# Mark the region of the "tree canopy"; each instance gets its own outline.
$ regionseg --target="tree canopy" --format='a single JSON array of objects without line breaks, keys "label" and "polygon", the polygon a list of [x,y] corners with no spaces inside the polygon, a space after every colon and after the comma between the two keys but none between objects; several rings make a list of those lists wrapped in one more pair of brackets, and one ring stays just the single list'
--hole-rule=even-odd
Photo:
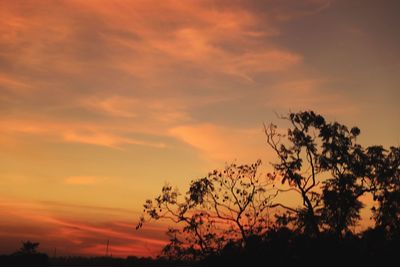
[{"label": "tree canopy", "polygon": [[[146,221],[166,219],[176,223],[168,231],[170,241],[163,251],[163,255],[170,258],[196,259],[218,254],[232,247],[245,249],[254,244],[255,240],[264,241],[270,239],[272,234],[285,229],[308,238],[318,238],[329,235],[339,240],[349,235],[356,235],[353,226],[357,225],[361,219],[360,212],[365,205],[360,198],[368,193],[375,200],[371,207],[376,229],[383,233],[385,239],[399,240],[400,229],[400,147],[393,147],[386,149],[381,146],[364,147],[356,141],[361,129],[355,127],[348,127],[337,122],[327,122],[324,117],[311,111],[306,111],[289,114],[280,118],[289,122],[290,126],[285,132],[273,124],[264,125],[267,145],[276,153],[276,160],[272,164],[274,172],[266,173],[260,172],[261,160],[249,165],[228,164],[223,170],[214,170],[204,177],[191,181],[189,189],[183,194],[168,184],[163,187],[160,195],[153,199],[147,200],[137,228],[141,228]],[[295,207],[281,201],[289,191],[299,195],[301,202]]]}]

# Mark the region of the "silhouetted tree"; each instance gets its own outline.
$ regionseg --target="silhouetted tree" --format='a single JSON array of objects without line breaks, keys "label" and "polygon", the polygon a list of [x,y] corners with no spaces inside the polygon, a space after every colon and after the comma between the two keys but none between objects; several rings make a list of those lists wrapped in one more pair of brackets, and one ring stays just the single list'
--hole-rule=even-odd
[{"label": "silhouetted tree", "polygon": [[322,229],[326,228],[339,236],[341,236],[360,219],[359,212],[363,205],[358,198],[369,190],[365,187],[366,163],[367,157],[361,146],[356,143],[356,138],[361,131],[356,127],[349,129],[345,126],[336,122],[330,123],[326,122],[325,118],[311,111],[295,113],[290,113],[288,117],[281,117],[289,121],[291,125],[286,134],[277,131],[277,126],[270,124],[265,130],[268,145],[276,152],[279,161],[273,166],[281,177],[282,181],[297,189],[303,199],[303,207],[297,210],[297,224],[304,232],[316,237]]},{"label": "silhouetted tree", "polygon": [[344,125],[335,122],[333,123],[325,123],[320,126],[319,136],[321,139],[322,152],[318,155],[318,166],[322,171],[327,172],[329,176],[323,183],[323,194],[322,192],[323,208],[320,210],[322,223],[325,223],[330,231],[334,232],[337,236],[342,236],[348,231],[350,226],[354,226],[360,218],[360,210],[363,206],[359,199],[368,189],[365,184],[365,179],[366,171],[365,167],[367,158],[363,149],[360,145],[356,143],[356,137],[360,134],[360,130],[356,127],[349,129]]},{"label": "silhouetted tree", "polygon": [[315,189],[318,184],[317,176],[321,170],[318,167],[317,141],[314,131],[321,127],[325,122],[324,118],[311,112],[297,113],[292,113],[287,117],[282,117],[290,122],[292,127],[288,129],[287,134],[281,133],[277,131],[277,126],[273,124],[265,127],[265,131],[268,145],[275,151],[278,157],[278,163],[272,165],[282,178],[282,184],[288,183],[290,187],[295,187],[302,197],[304,209],[299,209],[298,214],[299,222],[306,233],[317,235],[319,232],[318,221],[319,219],[316,213],[316,208],[320,203],[320,193]]},{"label": "silhouetted tree", "polygon": [[48,257],[46,254],[38,252],[39,243],[28,241],[24,241],[26,242],[22,242],[22,246],[19,250],[12,254],[4,257],[0,257],[0,266],[10,266],[39,267],[44,267],[48,266]]},{"label": "silhouetted tree", "polygon": [[29,241],[22,242],[22,245],[19,251],[17,252],[24,254],[34,254],[38,253],[37,248],[39,247],[39,243]]},{"label": "silhouetted tree", "polygon": [[378,201],[378,207],[373,207],[373,214],[376,222],[376,226],[382,228],[386,234],[388,238],[400,239],[400,147],[391,147],[389,151],[385,150],[382,146],[372,146],[367,149],[369,158],[369,174],[374,196],[374,200]]},{"label": "silhouetted tree", "polygon": [[[260,160],[251,165],[228,164],[223,170],[214,170],[205,177],[191,181],[188,191],[184,194],[168,185],[164,186],[160,195],[144,204],[144,213],[139,222],[137,228],[150,220],[168,219],[176,224],[168,230],[169,244],[164,247],[162,254],[168,258],[185,260],[202,259],[205,266],[237,264],[254,264],[261,259],[280,266],[308,263],[314,259],[318,262],[329,261],[333,266],[345,262],[351,265],[387,265],[396,256],[400,247],[400,147],[392,147],[387,151],[381,146],[362,147],[357,141],[360,131],[357,127],[350,128],[337,122],[327,122],[324,117],[311,111],[290,114],[282,118],[291,124],[285,133],[272,124],[264,127],[268,145],[276,152],[278,160],[273,165],[275,173],[263,175],[259,172]],[[375,227],[360,234],[353,233],[351,229],[360,219],[360,211],[364,205],[359,199],[368,192],[374,197],[373,217],[376,223]],[[278,193],[294,192],[299,195],[302,201],[297,208],[278,201]],[[280,181],[282,185],[277,185],[275,181]],[[365,260],[360,259],[367,254]]]},{"label": "silhouetted tree", "polygon": [[144,217],[141,218],[137,228],[140,228],[145,221],[151,219],[155,220],[168,219],[178,224],[182,224],[183,228],[171,228],[168,232],[171,241],[163,250],[164,255],[175,257],[190,258],[200,257],[218,252],[229,242],[236,242],[244,248],[249,237],[256,235],[262,235],[267,230],[269,221],[269,208],[273,206],[272,201],[277,195],[279,190],[273,188],[273,175],[262,175],[257,172],[262,161],[258,161],[253,165],[239,165],[233,164],[229,165],[222,171],[214,170],[205,177],[192,181],[189,189],[183,197],[177,190],[168,185],[163,187],[161,195],[153,200],[147,200],[144,206]]}]

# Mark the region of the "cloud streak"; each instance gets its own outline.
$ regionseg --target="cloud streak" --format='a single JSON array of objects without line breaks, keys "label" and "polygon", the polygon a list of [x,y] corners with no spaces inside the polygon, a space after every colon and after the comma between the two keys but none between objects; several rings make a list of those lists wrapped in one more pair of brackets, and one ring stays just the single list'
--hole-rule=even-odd
[{"label": "cloud streak", "polygon": [[[254,83],[257,75],[268,73],[290,73],[302,65],[304,56],[274,44],[271,38],[280,35],[279,20],[274,14],[275,6],[258,14],[259,4],[255,2],[248,5],[241,1],[235,1],[230,5],[221,5],[216,1],[180,1],[170,0],[162,3],[151,1],[117,1],[113,2],[83,1],[62,1],[57,5],[49,2],[40,9],[34,8],[36,4],[32,1],[3,3],[4,19],[0,27],[5,33],[0,42],[2,48],[3,68],[7,70],[0,80],[5,85],[9,98],[2,100],[9,113],[3,131],[49,136],[63,142],[90,144],[120,149],[128,144],[162,148],[168,146],[162,141],[151,141],[126,136],[134,134],[149,134],[167,138],[179,127],[189,123],[202,124],[195,115],[198,109],[206,108],[210,100],[225,103],[232,96],[240,99],[244,94],[238,90],[238,86]],[[295,12],[282,5],[276,7],[289,18],[297,16]],[[321,7],[321,2],[306,1],[301,8],[305,10],[311,6]],[[21,119],[28,114],[31,119]],[[25,92],[29,88],[36,92]],[[233,82],[239,83],[231,88]]]},{"label": "cloud streak", "polygon": [[[105,203],[104,192],[110,197],[110,203],[121,203],[122,209],[140,209],[144,194],[151,196],[165,180],[185,184],[186,178],[202,174],[227,162],[249,163],[261,157],[265,162],[274,161],[265,144],[261,123],[277,120],[274,114],[309,109],[345,123],[355,124],[372,133],[369,143],[398,141],[399,126],[393,123],[399,116],[398,102],[399,97],[398,58],[399,37],[393,26],[398,20],[398,14],[389,10],[390,4],[377,7],[370,0],[357,3],[329,0],[268,1],[254,0],[215,0],[193,1],[169,0],[101,1],[97,0],[25,1],[0,1],[0,149],[1,189],[16,203],[2,204],[1,211],[7,218],[1,221],[1,237],[8,241],[0,242],[0,252],[5,251],[7,242],[16,246],[22,238],[44,238],[42,243],[51,252],[55,246],[64,246],[63,253],[103,254],[105,241],[110,237],[118,255],[136,254],[149,255],[162,245],[157,225],[140,235],[131,234],[127,212],[88,207],[90,203]],[[76,194],[81,202],[74,206],[50,204],[54,199],[72,199]],[[41,204],[30,206],[23,199],[37,199]],[[105,185],[101,177],[116,177]],[[91,210],[95,213],[93,220],[86,220]],[[101,214],[109,215],[113,220],[106,220]]]},{"label": "cloud streak", "polygon": [[[229,101],[229,95],[241,97],[237,90],[224,90],[230,82],[225,81],[229,77],[242,83],[253,82],[256,75],[273,72],[286,72],[302,64],[302,56],[273,44],[268,38],[279,34],[278,26],[249,9],[240,9],[241,3],[234,3],[232,7],[219,5],[212,0],[206,3],[196,2],[166,1],[161,4],[150,1],[117,2],[77,1],[63,1],[56,5],[50,2],[41,9],[35,9],[32,1],[5,3],[2,14],[6,18],[0,26],[5,33],[0,43],[3,50],[3,68],[8,69],[0,79],[8,91],[9,97],[3,101],[9,116],[3,124],[3,132],[31,134],[53,138],[61,142],[89,144],[115,148],[121,148],[127,145],[137,145],[161,148],[168,146],[162,141],[151,141],[127,136],[134,134],[147,134],[168,137],[175,128],[190,122],[199,123],[192,113],[208,105],[210,101]],[[223,81],[218,87],[210,86],[219,80]],[[31,87],[36,93],[24,92]],[[10,103],[10,97],[18,100]],[[32,119],[21,119],[28,115]]]},{"label": "cloud streak", "polygon": [[[20,240],[30,239],[41,242],[41,249],[50,254],[56,246],[58,255],[104,255],[106,241],[110,239],[111,251],[114,256],[125,257],[129,255],[140,255],[155,256],[166,243],[161,225],[151,227],[142,231],[134,231],[135,227],[134,222],[119,220],[116,218],[112,221],[92,222],[94,221],[81,221],[77,219],[66,218],[62,216],[60,211],[55,213],[50,209],[48,205],[39,203],[7,202],[2,201],[0,208],[2,214],[6,215],[6,219],[0,222],[1,229],[7,229],[7,231],[0,231],[1,237],[9,242],[1,242],[0,246],[8,244],[6,250],[10,252],[14,249],[18,249]],[[95,207],[86,207],[82,206],[81,209],[95,209]],[[100,209],[103,213],[108,212],[100,207]],[[16,224],[17,220],[21,222]],[[65,207],[65,204],[60,205]]]},{"label": "cloud streak", "polygon": [[170,130],[170,134],[197,149],[201,151],[203,157],[219,161],[233,161],[239,158],[242,160],[251,162],[257,160],[257,157],[261,157],[264,153],[262,138],[262,126],[258,129],[241,129],[224,127],[212,124],[195,124],[191,125],[180,126]]}]

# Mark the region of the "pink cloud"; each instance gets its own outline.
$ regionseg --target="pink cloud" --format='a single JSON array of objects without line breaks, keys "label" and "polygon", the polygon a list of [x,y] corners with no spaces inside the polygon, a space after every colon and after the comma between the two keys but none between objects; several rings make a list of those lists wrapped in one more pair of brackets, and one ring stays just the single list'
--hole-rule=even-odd
[{"label": "pink cloud", "polygon": [[[44,204],[28,202],[30,203],[3,201],[0,206],[0,210],[7,218],[0,222],[1,229],[7,229],[7,231],[0,231],[0,235],[5,239],[11,241],[6,249],[10,251],[18,249],[20,240],[25,240],[30,239],[41,243],[40,248],[51,255],[56,246],[59,255],[104,255],[106,241],[110,240],[112,255],[124,257],[129,255],[150,256],[156,256],[162,247],[166,244],[165,237],[162,229],[167,229],[160,225],[154,225],[141,231],[135,231],[135,222],[125,221],[120,218],[115,218],[115,213],[113,216],[114,220],[93,222],[97,219],[92,217],[91,221],[82,221],[77,218],[73,219],[64,217],[61,211],[51,211],[48,205]],[[103,213],[107,211],[100,209]],[[90,207],[90,209],[95,209],[95,207]]]},{"label": "pink cloud", "polygon": [[325,79],[297,79],[280,83],[265,90],[263,96],[266,100],[264,105],[278,109],[287,111],[292,110],[314,110],[325,115],[335,115],[339,114],[354,115],[359,112],[359,106],[353,104],[343,92],[329,90],[328,84],[332,81]]},{"label": "pink cloud", "polygon": [[140,145],[161,148],[165,147],[165,144],[158,142],[152,142],[123,136],[123,131],[117,127],[112,130],[107,129],[109,126],[92,123],[78,122],[57,122],[47,119],[9,119],[0,123],[2,127],[0,132],[9,133],[31,134],[50,137],[57,141],[88,144],[108,147],[113,148],[121,148],[121,145],[127,144]]},{"label": "pink cloud", "polygon": [[[7,101],[7,110],[13,110],[12,115],[1,123],[5,134],[23,133],[40,136],[61,142],[88,144],[120,149],[128,145],[140,145],[159,148],[168,146],[163,139],[187,124],[207,124],[207,120],[197,122],[192,113],[214,102],[224,102],[243,97],[242,93],[231,92],[225,79],[236,81],[245,86],[261,73],[288,73],[303,63],[303,56],[272,43],[270,38],[280,34],[279,26],[267,11],[266,18],[238,1],[229,5],[219,5],[216,1],[192,2],[172,0],[168,1],[118,1],[114,2],[82,1],[63,1],[56,5],[49,1],[38,9],[35,1],[6,3],[1,13],[4,18],[0,26],[5,35],[1,42],[10,50],[4,56],[7,62],[12,62],[20,71],[8,71],[0,77],[14,99],[18,99],[18,107]],[[19,93],[16,88],[21,88],[27,84],[41,93]],[[83,120],[87,114],[97,119]],[[143,134],[150,138],[134,137]]]},{"label": "pink cloud", "polygon": [[238,160],[241,162],[252,162],[260,158],[264,158],[267,153],[264,144],[262,125],[260,123],[260,128],[248,129],[244,128],[244,129],[229,127],[225,127],[212,124],[191,124],[170,129],[170,134],[188,144],[198,150],[204,158],[215,160],[221,162],[226,162]]}]

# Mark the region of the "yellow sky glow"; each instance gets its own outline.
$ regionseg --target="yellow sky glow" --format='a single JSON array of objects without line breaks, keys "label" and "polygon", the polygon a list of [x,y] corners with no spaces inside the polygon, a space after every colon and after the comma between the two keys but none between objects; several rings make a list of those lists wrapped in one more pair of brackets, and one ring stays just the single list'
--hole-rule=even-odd
[{"label": "yellow sky glow", "polygon": [[0,211],[0,253],[17,249],[21,239],[39,240],[43,249],[51,254],[56,246],[61,255],[103,255],[106,241],[110,240],[114,255],[156,255],[166,240],[161,224],[150,225],[140,232],[133,230],[144,200],[155,195],[166,182],[179,186],[183,191],[190,181],[230,162],[251,163],[262,158],[264,171],[270,170],[269,162],[274,160],[273,153],[266,146],[263,131],[263,122],[280,123],[275,114],[310,109],[351,126],[358,125],[362,132],[360,142],[366,145],[381,144],[387,146],[400,144],[399,103],[400,38],[397,32],[398,16],[390,5],[380,5],[373,1],[313,0],[286,1],[228,0],[183,1],[179,0],[125,0],[17,1],[0,2]]}]

